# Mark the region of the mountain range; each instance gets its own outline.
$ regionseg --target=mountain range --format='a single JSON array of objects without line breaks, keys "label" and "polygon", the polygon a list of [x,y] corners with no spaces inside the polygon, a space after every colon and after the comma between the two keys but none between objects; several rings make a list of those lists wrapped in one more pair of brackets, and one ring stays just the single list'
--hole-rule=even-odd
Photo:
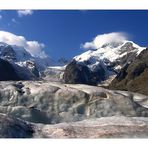
[{"label": "mountain range", "polygon": [[138,46],[138,45],[131,41],[123,41],[121,42],[110,42],[103,45],[99,48],[86,51],[80,55],[76,56],[69,62],[63,58],[59,61],[67,65],[61,66],[58,61],[57,63],[49,57],[41,58],[32,56],[25,48],[14,45],[13,46],[2,42],[0,44],[0,82],[0,96],[1,100],[0,105],[0,137],[4,138],[46,138],[114,138],[127,138],[131,137],[136,138],[148,137],[148,86],[148,48]]},{"label": "mountain range", "polygon": [[[49,57],[43,58],[35,57],[30,54],[25,48],[14,45],[9,45],[0,41],[0,70],[1,68],[0,79],[1,81],[6,80],[38,80],[45,79],[49,81],[55,81],[73,84],[85,84],[99,86],[108,86],[108,88],[113,89],[127,90],[142,93],[148,95],[146,90],[147,76],[146,72],[148,63],[147,62],[148,55],[146,47],[141,47],[133,42],[125,40],[127,41],[120,41],[116,42],[114,41],[103,44],[102,46],[96,49],[89,50],[81,54],[76,56],[69,62],[62,58],[60,61],[64,61],[65,66],[55,66],[58,62],[57,63]],[[140,85],[136,84],[140,83]]]}]

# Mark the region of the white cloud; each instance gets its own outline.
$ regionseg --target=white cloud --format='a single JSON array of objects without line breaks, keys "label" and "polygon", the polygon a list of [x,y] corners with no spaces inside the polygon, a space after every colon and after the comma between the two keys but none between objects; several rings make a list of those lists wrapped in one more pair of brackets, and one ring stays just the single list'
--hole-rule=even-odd
[{"label": "white cloud", "polygon": [[2,15],[0,15],[0,21],[2,19]]},{"label": "white cloud", "polygon": [[124,41],[128,39],[128,35],[126,33],[120,32],[114,32],[106,34],[98,35],[90,42],[86,42],[80,46],[82,47],[80,48],[89,49],[94,49],[102,47],[104,44],[112,42],[118,42],[116,43]]},{"label": "white cloud", "polygon": [[44,50],[42,50],[46,47],[45,46],[43,43],[39,43],[36,41],[27,41],[26,45],[27,43],[26,49],[27,47],[28,51],[31,51],[31,54],[37,57],[38,57],[38,56],[42,58],[47,57],[47,56]]},{"label": "white cloud", "polygon": [[33,13],[33,11],[31,10],[18,10],[17,12],[19,17],[27,16],[28,15],[32,15]]},{"label": "white cloud", "polygon": [[47,57],[47,56],[43,49],[44,49],[45,45],[42,43],[37,42],[39,41],[30,41],[26,40],[26,38],[25,37],[16,35],[9,32],[4,31],[0,31],[0,42],[4,42],[11,45],[15,45],[24,47],[32,56],[37,57],[43,58]]}]

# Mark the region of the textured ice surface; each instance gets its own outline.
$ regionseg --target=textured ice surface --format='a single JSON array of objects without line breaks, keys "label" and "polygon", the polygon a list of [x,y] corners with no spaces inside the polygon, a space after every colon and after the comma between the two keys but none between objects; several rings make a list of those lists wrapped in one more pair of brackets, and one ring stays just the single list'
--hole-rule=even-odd
[{"label": "textured ice surface", "polygon": [[51,124],[63,122],[67,122],[83,120],[87,118],[93,118],[106,117],[118,115],[131,116],[148,116],[148,108],[147,110],[148,102],[148,97],[146,96],[130,92],[120,91],[113,91],[109,90],[99,87],[92,86],[79,84],[75,85],[67,84],[62,84],[57,82],[37,81],[22,81],[18,82],[0,82],[0,113],[11,115],[18,118],[36,123],[42,123]]}]

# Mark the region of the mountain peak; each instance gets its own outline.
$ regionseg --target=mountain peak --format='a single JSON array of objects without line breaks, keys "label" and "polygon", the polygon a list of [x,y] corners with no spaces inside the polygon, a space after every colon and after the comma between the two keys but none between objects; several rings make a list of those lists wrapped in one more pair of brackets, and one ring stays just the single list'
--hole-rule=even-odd
[{"label": "mountain peak", "polygon": [[120,42],[118,41],[113,41],[106,43],[101,46],[100,48],[110,47],[111,48],[115,48],[123,44],[125,42],[121,41]]},{"label": "mountain peak", "polygon": [[44,69],[48,66],[52,65],[52,59],[48,57],[43,58],[37,57],[32,56],[24,47],[15,45],[10,45],[6,43],[2,42],[0,42],[0,58],[4,58],[3,59],[11,61],[21,65],[24,63],[22,62],[29,61],[27,60],[35,62],[39,69]]},{"label": "mountain peak", "polygon": [[100,47],[95,50],[89,50],[83,53],[82,54],[75,57],[74,58],[76,61],[81,62],[89,60],[91,58],[92,60],[92,58],[96,60],[101,60],[106,59],[110,61],[110,62],[114,62],[116,60],[120,57],[121,57],[130,52],[137,52],[138,55],[144,48],[145,47],[140,47],[140,46],[131,41],[129,41],[125,40],[125,41],[116,42],[116,41],[109,42],[104,44]]},{"label": "mountain peak", "polygon": [[[121,69],[123,67],[128,63],[130,62],[139,55],[144,48],[145,47],[140,47],[140,46],[131,41],[126,40],[122,41],[120,40],[118,41],[110,40],[110,42],[103,44],[104,45],[100,47],[95,50],[89,50],[75,57],[74,58],[75,64],[74,66],[80,70],[84,68],[88,70],[86,71],[90,71],[90,73],[88,77],[88,72],[85,73],[86,80],[90,80],[89,83],[94,84],[97,82],[101,83],[99,82],[106,80],[110,77],[117,74]],[[104,75],[103,73],[104,78],[100,80],[102,71],[104,73]],[[66,69],[67,71],[72,68],[70,67],[70,63],[67,67],[69,67]],[[68,73],[69,78],[72,74],[74,72],[71,72]],[[65,80],[67,80],[66,75],[65,78]],[[95,80],[95,83],[91,81]],[[70,76],[69,75],[69,73],[70,73]],[[76,79],[75,77],[74,80]]]}]

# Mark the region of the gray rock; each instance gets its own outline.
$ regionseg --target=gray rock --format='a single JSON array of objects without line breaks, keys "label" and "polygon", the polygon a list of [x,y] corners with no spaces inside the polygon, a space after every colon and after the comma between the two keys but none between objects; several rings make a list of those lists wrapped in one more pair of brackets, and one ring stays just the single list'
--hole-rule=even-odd
[{"label": "gray rock", "polygon": [[32,137],[34,132],[33,130],[33,126],[31,126],[31,124],[25,122],[17,119],[6,115],[0,114],[0,138],[30,138]]},{"label": "gray rock", "polygon": [[15,70],[15,69],[11,63],[5,60],[1,59],[0,60],[0,71],[1,69],[0,74],[0,81],[16,80],[20,80],[21,78],[20,77]]}]

